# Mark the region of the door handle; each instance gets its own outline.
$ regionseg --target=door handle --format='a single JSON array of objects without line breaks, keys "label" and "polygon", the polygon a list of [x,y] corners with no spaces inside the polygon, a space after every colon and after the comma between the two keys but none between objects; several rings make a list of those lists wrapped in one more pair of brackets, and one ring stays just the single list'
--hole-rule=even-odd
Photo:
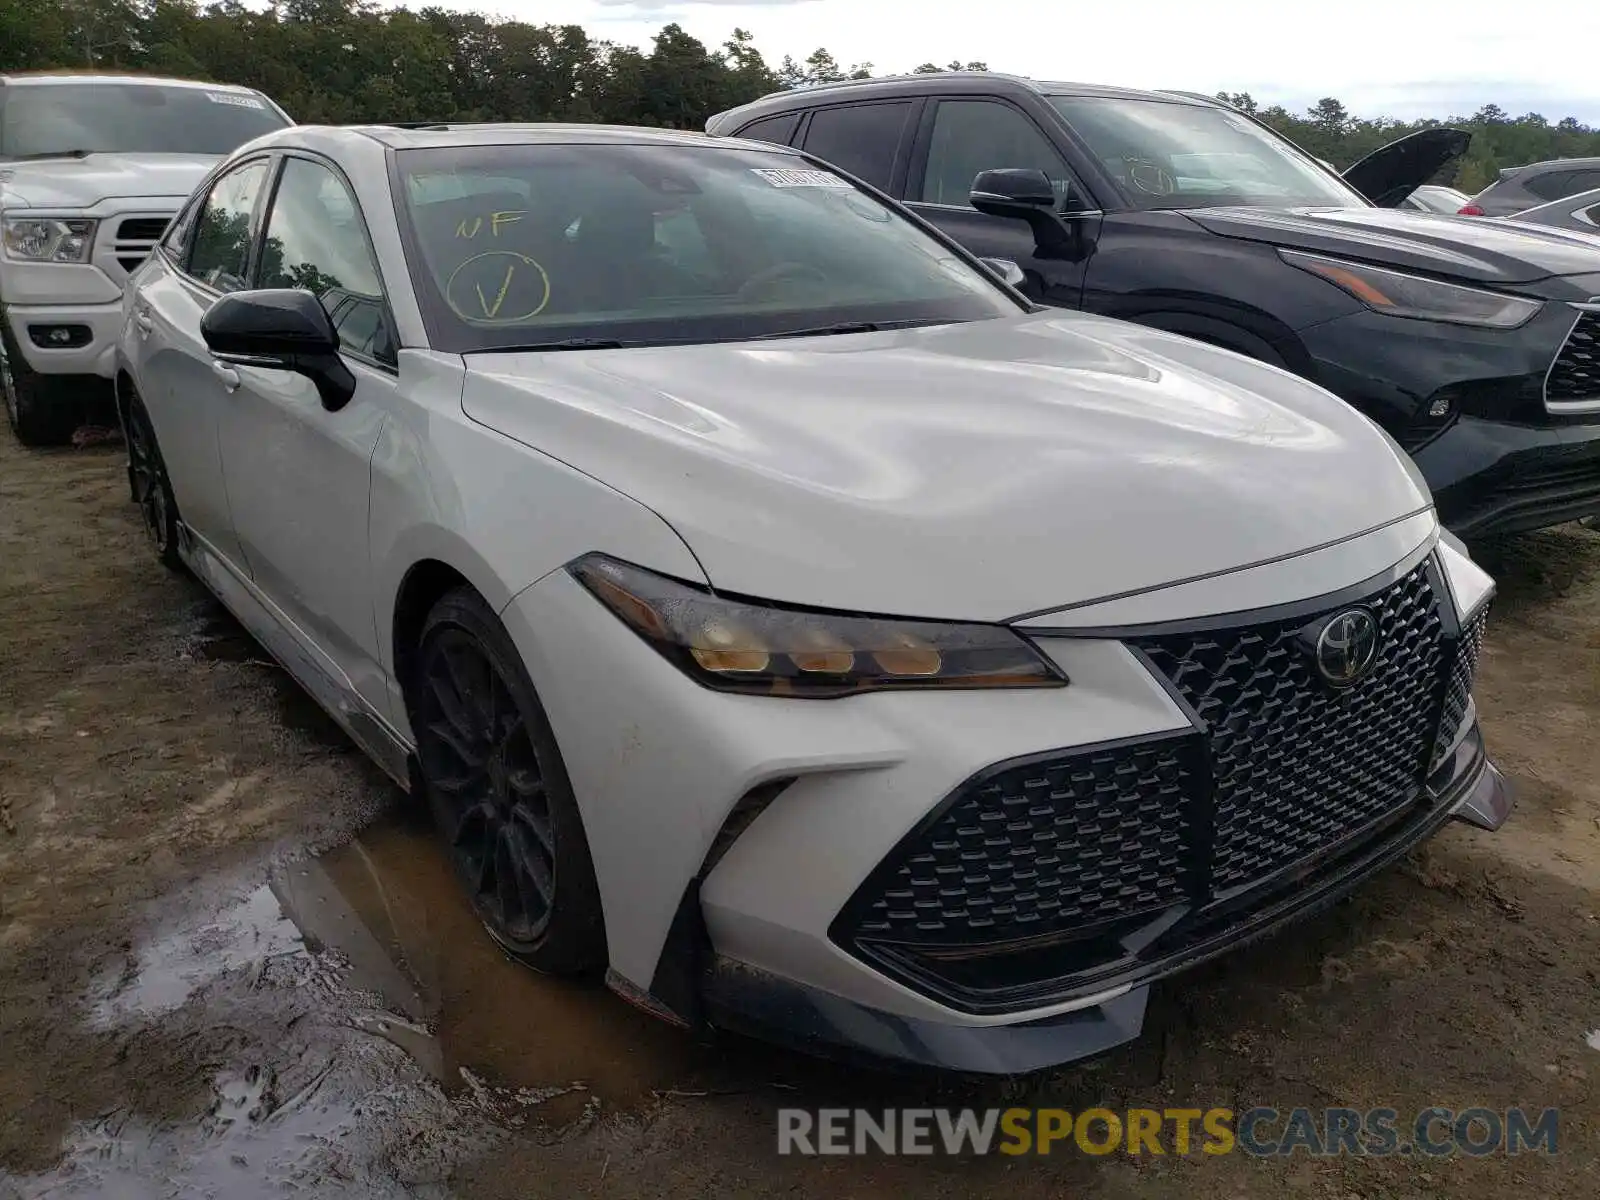
[{"label": "door handle", "polygon": [[213,360],[211,365],[212,370],[227,392],[232,393],[240,386],[241,380],[236,371],[230,366],[220,361]]},{"label": "door handle", "polygon": [[152,331],[154,323],[152,318],[147,311],[136,311],[134,319],[137,326],[142,333],[147,334]]}]

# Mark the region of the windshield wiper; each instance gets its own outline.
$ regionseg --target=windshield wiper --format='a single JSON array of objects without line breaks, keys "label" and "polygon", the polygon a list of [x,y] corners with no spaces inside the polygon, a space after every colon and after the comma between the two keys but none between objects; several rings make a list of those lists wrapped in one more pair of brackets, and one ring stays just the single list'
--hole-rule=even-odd
[{"label": "windshield wiper", "polygon": [[755,336],[744,340],[768,340],[820,336],[841,335],[907,329],[961,323],[951,319],[904,319],[883,322],[849,321],[820,326],[781,331],[774,333]]},{"label": "windshield wiper", "polygon": [[58,158],[66,158],[81,159],[102,151],[87,149],[68,149],[64,150],[39,152],[21,155],[6,156],[12,161],[29,161]]},{"label": "windshield wiper", "polygon": [[542,343],[535,343],[504,346],[484,347],[485,352],[500,352],[504,353],[527,352],[569,351],[599,349],[618,349],[645,344],[638,342],[627,342],[615,339],[577,337]]}]

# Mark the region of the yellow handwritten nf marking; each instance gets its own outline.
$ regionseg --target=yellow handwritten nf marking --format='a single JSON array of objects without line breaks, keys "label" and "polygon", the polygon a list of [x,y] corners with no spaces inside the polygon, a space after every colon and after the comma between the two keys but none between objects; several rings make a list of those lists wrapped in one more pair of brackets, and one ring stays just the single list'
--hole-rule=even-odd
[{"label": "yellow handwritten nf marking", "polygon": [[511,210],[502,212],[497,212],[490,214],[491,232],[493,236],[498,237],[499,228],[503,224],[510,224],[521,220],[527,210]]},{"label": "yellow handwritten nf marking", "polygon": [[[468,219],[464,218],[458,226],[455,236],[458,238],[473,239],[481,228],[483,221],[481,216]],[[469,229],[469,219],[471,223]]]},{"label": "yellow handwritten nf marking", "polygon": [[[516,251],[492,250],[469,257],[452,271],[445,283],[445,298],[452,311],[463,320],[476,325],[501,325],[521,322],[538,315],[549,303],[551,292],[550,278],[540,263]],[[537,302],[523,312],[507,313],[504,309],[514,278],[526,269],[535,272],[538,280]],[[465,288],[470,284],[470,294]]]}]

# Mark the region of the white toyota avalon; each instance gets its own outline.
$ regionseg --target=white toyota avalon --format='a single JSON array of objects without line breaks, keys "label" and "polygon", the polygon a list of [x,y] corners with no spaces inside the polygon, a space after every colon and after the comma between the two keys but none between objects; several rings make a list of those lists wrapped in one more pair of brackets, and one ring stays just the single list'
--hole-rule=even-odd
[{"label": "white toyota avalon", "polygon": [[128,288],[118,381],[132,489],[161,558],[196,574],[398,782],[427,800],[470,902],[505,949],[541,971],[600,974],[627,1000],[684,1026],[744,1029],[811,1049],[979,1072],[1020,1072],[1093,1054],[1138,1034],[1150,984],[1337,899],[1453,817],[1498,828],[1511,798],[1481,746],[1470,686],[1493,583],[1440,528],[1420,477],[1378,427],[1313,384],[1231,353],[1131,324],[1034,307],[1009,285],[1015,266],[980,262],[891,202],[800,153],[759,143],[600,127],[288,128],[246,145],[213,171]]}]

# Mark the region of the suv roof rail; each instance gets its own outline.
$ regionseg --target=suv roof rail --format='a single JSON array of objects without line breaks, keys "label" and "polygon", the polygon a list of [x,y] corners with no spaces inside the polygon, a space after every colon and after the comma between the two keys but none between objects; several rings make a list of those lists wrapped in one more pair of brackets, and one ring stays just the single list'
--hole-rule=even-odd
[{"label": "suv roof rail", "polygon": [[419,130],[447,130],[452,127],[450,123],[439,121],[388,121],[384,122],[372,122],[379,127]]},{"label": "suv roof rail", "polygon": [[980,78],[1021,83],[1034,87],[1038,82],[1031,77],[997,71],[948,71],[942,69],[938,72],[917,73],[913,72],[887,76],[848,79],[809,84],[801,84],[766,95],[771,96],[802,92],[808,93],[855,86],[883,84],[926,79],[937,76],[948,77]]}]

